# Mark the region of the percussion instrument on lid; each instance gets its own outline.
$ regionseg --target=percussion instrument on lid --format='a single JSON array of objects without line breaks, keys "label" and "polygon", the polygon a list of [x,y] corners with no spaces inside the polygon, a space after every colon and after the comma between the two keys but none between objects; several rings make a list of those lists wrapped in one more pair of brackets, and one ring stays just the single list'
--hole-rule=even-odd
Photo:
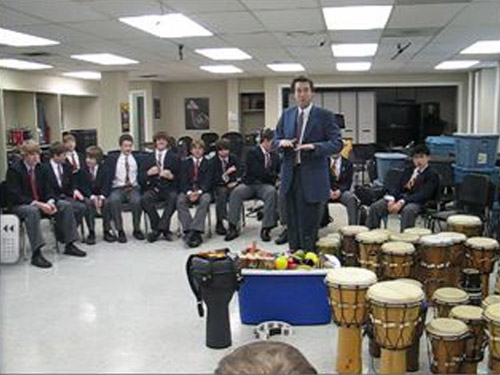
[{"label": "percussion instrument on lid", "polygon": [[469,335],[469,329],[465,323],[457,319],[445,318],[436,318],[429,322],[426,326],[427,337],[429,341],[430,347],[429,353],[430,357],[430,366],[433,373],[439,374],[452,373],[452,374],[461,373],[465,356],[465,352],[466,340]]},{"label": "percussion instrument on lid", "polygon": [[381,272],[383,277],[389,279],[395,279],[403,277],[408,277],[411,275],[411,271],[414,261],[415,247],[410,243],[393,241],[384,243],[381,248],[382,252],[382,260],[381,262],[382,268]]},{"label": "percussion instrument on lid", "polygon": [[470,215],[464,215],[461,214],[448,217],[447,222],[447,227],[449,231],[463,233],[468,237],[481,236],[483,230],[482,227],[482,222],[480,218],[476,216]]},{"label": "percussion instrument on lid", "polygon": [[427,296],[429,300],[437,288],[448,285],[450,267],[449,256],[454,242],[450,238],[437,235],[429,235],[420,237],[419,254],[420,260],[418,278],[424,283]]},{"label": "percussion instrument on lid", "polygon": [[356,241],[358,242],[359,250],[359,262],[361,267],[368,269],[374,272],[378,275],[380,274],[380,262],[381,250],[382,244],[388,240],[389,235],[379,231],[372,231],[368,232],[363,232],[356,235]]},{"label": "percussion instrument on lid", "polygon": [[452,243],[453,243],[448,256],[450,264],[450,267],[448,285],[452,285],[454,286],[459,284],[461,271],[465,265],[465,244],[467,237],[465,234],[456,232],[441,232],[437,235],[451,239]]},{"label": "percussion instrument on lid", "polygon": [[344,267],[327,271],[326,282],[329,288],[333,320],[339,327],[338,339],[337,370],[340,373],[362,373],[361,348],[361,326],[366,322],[368,315],[368,303],[366,299],[366,294],[369,287],[376,283],[377,279],[375,273],[366,269],[351,267]]},{"label": "percussion instrument on lid", "polygon": [[487,343],[486,327],[486,323],[483,317],[483,308],[476,306],[464,305],[453,307],[449,316],[454,319],[461,320],[468,326],[470,335],[466,340],[465,347],[465,352],[464,373],[472,374],[476,374],[477,372],[478,363],[484,359],[484,350]]},{"label": "percussion instrument on lid", "polygon": [[484,298],[488,295],[489,287],[489,275],[493,270],[494,264],[498,257],[498,253],[499,245],[497,240],[485,237],[472,237],[467,240],[465,244],[466,248],[467,266],[478,270],[481,274],[483,297]]},{"label": "percussion instrument on lid", "polygon": [[339,256],[339,250],[341,246],[341,242],[339,234],[332,234],[321,238],[316,242],[316,248],[319,253],[332,255]]},{"label": "percussion instrument on lid", "polygon": [[350,225],[340,228],[339,232],[341,236],[342,248],[342,255],[343,261],[346,266],[359,266],[359,249],[358,244],[355,239],[356,235],[363,232],[368,232],[369,228],[365,226]]},{"label": "percussion instrument on lid", "polygon": [[450,312],[453,307],[460,305],[466,305],[469,301],[469,297],[468,293],[461,289],[450,287],[444,287],[436,290],[433,295],[432,299],[436,308],[436,317],[440,317],[444,318],[448,317]]},{"label": "percussion instrument on lid", "polygon": [[461,285],[462,289],[466,291],[469,295],[470,304],[480,306],[482,299],[482,284],[481,275],[479,271],[475,269],[471,268],[466,268],[462,270]]},{"label": "percussion instrument on lid", "polygon": [[411,284],[407,282],[395,281],[385,281],[374,284],[368,289],[367,296],[370,307],[370,317],[373,327],[373,331],[375,339],[382,349],[381,352],[381,364],[379,372],[388,374],[405,372],[406,368],[406,350],[413,344],[417,327],[421,319],[421,305],[425,298],[423,290],[417,286]]},{"label": "percussion instrument on lid", "polygon": [[483,313],[483,317],[487,323],[489,339],[489,348],[490,356],[489,367],[492,373],[500,373],[500,303],[496,303],[489,306],[485,309]]}]

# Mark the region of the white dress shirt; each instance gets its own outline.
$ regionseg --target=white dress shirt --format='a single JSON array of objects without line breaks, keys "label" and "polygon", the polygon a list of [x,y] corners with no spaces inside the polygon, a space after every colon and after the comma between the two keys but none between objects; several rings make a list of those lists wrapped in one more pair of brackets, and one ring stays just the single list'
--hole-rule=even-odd
[{"label": "white dress shirt", "polygon": [[339,175],[340,177],[341,172],[342,158],[340,157],[337,158],[332,160],[332,164],[331,167],[338,179]]},{"label": "white dress shirt", "polygon": [[66,153],[66,157],[69,162],[73,165],[73,157],[76,165],[74,166],[76,170],[80,169],[80,161],[77,153],[74,149],[74,151],[69,151]]},{"label": "white dress shirt", "polygon": [[57,163],[52,160],[50,160],[50,163],[57,180],[59,187],[62,187],[62,174],[61,176],[62,164]]},{"label": "white dress shirt", "polygon": [[121,153],[118,159],[116,168],[115,177],[113,183],[113,188],[121,187],[125,187],[126,183],[126,173],[125,160],[128,155],[129,171],[129,179],[132,186],[137,186],[137,177],[138,167],[134,157],[131,154],[127,155]]},{"label": "white dress shirt", "polygon": [[[313,106],[313,105],[312,101],[307,107],[303,109],[299,106],[297,114],[297,124],[300,117],[301,113],[303,113],[303,121],[300,138],[301,139],[297,140],[297,145],[303,144],[303,140],[308,121],[311,110]],[[301,151],[298,151],[296,156],[297,164],[301,164]]]},{"label": "white dress shirt", "polygon": [[159,162],[160,169],[163,170],[164,166],[164,162],[167,151],[166,149],[164,150],[155,150],[155,155],[157,163]]}]

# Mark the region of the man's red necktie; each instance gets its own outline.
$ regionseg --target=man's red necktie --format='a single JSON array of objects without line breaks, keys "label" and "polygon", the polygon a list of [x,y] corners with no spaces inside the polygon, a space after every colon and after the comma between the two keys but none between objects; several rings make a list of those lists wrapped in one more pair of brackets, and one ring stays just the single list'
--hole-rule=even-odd
[{"label": "man's red necktie", "polygon": [[32,193],[33,198],[35,201],[39,201],[40,199],[38,192],[36,178],[35,172],[35,168],[33,166],[29,171],[30,185]]}]

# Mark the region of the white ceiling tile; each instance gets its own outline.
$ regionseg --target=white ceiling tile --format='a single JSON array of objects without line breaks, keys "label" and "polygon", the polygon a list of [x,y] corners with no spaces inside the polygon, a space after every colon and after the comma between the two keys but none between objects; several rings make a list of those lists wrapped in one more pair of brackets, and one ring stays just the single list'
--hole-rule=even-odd
[{"label": "white ceiling tile", "polygon": [[194,49],[197,48],[211,48],[234,47],[240,47],[238,46],[234,46],[233,44],[226,41],[219,37],[213,36],[211,37],[197,37],[185,38],[171,39],[171,43],[182,44],[188,48]]},{"label": "white ceiling tile", "polygon": [[152,39],[156,37],[134,28],[116,20],[107,20],[105,21],[98,21],[76,22],[64,24],[60,24],[68,27],[77,31],[105,39],[120,39],[139,38],[145,36],[150,36]]},{"label": "white ceiling tile", "polygon": [[278,32],[274,34],[279,42],[284,46],[307,47],[316,47],[322,44],[329,44],[328,36],[326,32],[288,32],[284,33],[282,32]]},{"label": "white ceiling tile", "polygon": [[383,30],[349,30],[343,31],[329,31],[328,34],[332,43],[374,43],[378,42],[382,34]]},{"label": "white ceiling tile", "polygon": [[311,47],[287,47],[287,49],[291,55],[297,58],[309,58],[317,56],[322,58],[326,56],[332,59],[332,52],[329,44],[326,44],[322,47],[317,46]]},{"label": "white ceiling tile", "polygon": [[385,37],[380,40],[376,55],[377,58],[383,58],[388,60],[396,54],[398,50],[398,43],[402,49],[404,47],[409,43],[411,44],[397,57],[398,60],[403,59],[410,58],[423,48],[426,44],[430,41],[431,37],[409,38],[385,38]]},{"label": "white ceiling tile", "polygon": [[107,17],[94,11],[85,5],[78,3],[65,0],[2,0],[1,5],[23,12],[38,16],[40,18],[52,21],[53,22],[75,22],[93,20],[105,20]]},{"label": "white ceiling tile", "polygon": [[245,51],[250,54],[254,58],[264,62],[269,63],[277,61],[292,61],[292,57],[290,53],[284,48],[277,47],[275,48],[246,48]]},{"label": "white ceiling tile", "polygon": [[30,25],[37,24],[41,24],[48,23],[48,21],[38,18],[27,15],[10,9],[5,7],[0,7],[0,26],[7,28],[13,27],[13,30],[15,30],[15,26]]},{"label": "white ceiling tile", "polygon": [[466,6],[466,3],[459,3],[457,4],[441,4],[421,5],[399,6],[394,7],[387,25],[386,28],[410,28],[441,27],[445,25],[453,19],[457,13],[461,11]]},{"label": "white ceiling tile", "polygon": [[257,32],[259,33],[243,34],[227,34],[221,35],[221,38],[236,47],[244,49],[248,47],[259,47],[263,48],[280,46],[277,39],[273,34],[265,32]]},{"label": "white ceiling tile", "polygon": [[232,0],[209,0],[211,1],[203,0],[163,0],[164,3],[171,7],[175,10],[185,14],[194,13],[213,13],[224,12],[243,11],[246,9],[238,1]]},{"label": "white ceiling tile", "polygon": [[170,9],[166,7],[161,8],[159,2],[155,0],[139,0],[141,1],[129,0],[125,1],[121,0],[97,0],[92,2],[89,2],[87,6],[94,11],[114,18],[129,16],[137,16],[153,14],[161,14],[162,11],[169,11]]},{"label": "white ceiling tile", "polygon": [[256,16],[266,27],[269,31],[316,31],[320,30],[322,31],[326,29],[321,11],[318,7],[315,9],[306,9],[298,10],[294,9],[280,10],[258,11],[254,12]]},{"label": "white ceiling tile", "polygon": [[318,4],[317,0],[275,0],[271,1],[267,0],[241,0],[243,4],[247,6],[250,10],[261,10],[284,9],[289,9],[312,8],[317,8]]},{"label": "white ceiling tile", "polygon": [[500,1],[496,0],[498,1],[492,2],[479,3],[471,4],[468,6],[461,12],[457,16],[450,24],[450,26],[469,26],[473,27],[479,25],[495,25],[500,28]]},{"label": "white ceiling tile", "polygon": [[98,41],[102,39],[97,36],[89,34],[83,31],[74,30],[70,28],[63,25],[55,24],[46,24],[42,25],[29,25],[18,27],[17,26],[16,31],[23,32],[42,37],[58,41],[62,43],[70,44],[71,43],[78,43],[86,41]]},{"label": "white ceiling tile", "polygon": [[199,23],[214,33],[224,34],[229,33],[244,33],[263,32],[265,30],[261,23],[249,12],[222,12],[218,13],[212,13],[196,14],[190,15],[191,19]]}]

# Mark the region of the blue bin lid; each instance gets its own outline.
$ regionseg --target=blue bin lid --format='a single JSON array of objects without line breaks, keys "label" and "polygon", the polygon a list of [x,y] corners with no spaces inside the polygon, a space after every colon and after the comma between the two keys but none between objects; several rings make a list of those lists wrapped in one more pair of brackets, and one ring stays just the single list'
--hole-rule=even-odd
[{"label": "blue bin lid", "polygon": [[426,138],[426,142],[431,144],[442,145],[453,145],[455,144],[455,140],[454,137],[450,136],[429,136]]},{"label": "blue bin lid", "polygon": [[453,136],[459,138],[487,138],[498,139],[500,136],[499,134],[487,133],[478,133],[474,134],[464,133],[454,133]]},{"label": "blue bin lid", "polygon": [[378,152],[380,153],[375,153],[375,157],[377,158],[384,159],[396,160],[407,159],[408,157],[407,155],[400,153],[390,153]]}]

